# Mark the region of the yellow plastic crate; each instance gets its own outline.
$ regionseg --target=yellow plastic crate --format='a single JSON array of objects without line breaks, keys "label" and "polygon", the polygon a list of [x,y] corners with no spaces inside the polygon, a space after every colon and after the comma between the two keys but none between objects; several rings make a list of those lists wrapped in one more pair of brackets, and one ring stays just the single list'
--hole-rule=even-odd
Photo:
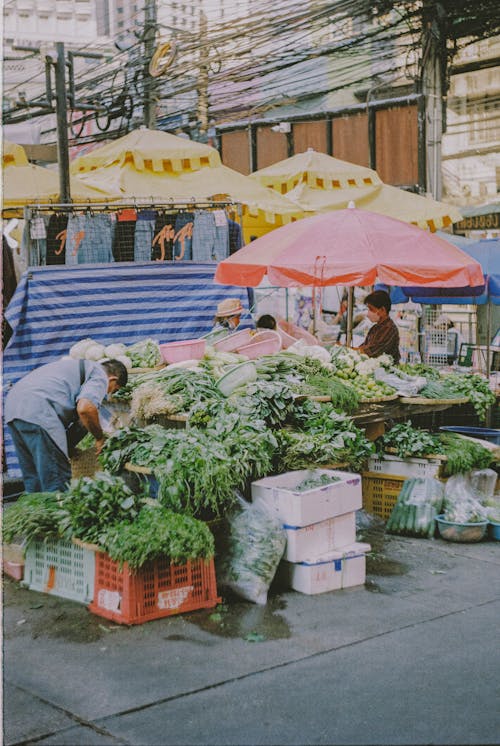
[{"label": "yellow plastic crate", "polygon": [[389,518],[403,484],[410,477],[404,476],[392,475],[369,472],[362,472],[362,500],[363,508],[369,513],[379,516],[386,522]]}]

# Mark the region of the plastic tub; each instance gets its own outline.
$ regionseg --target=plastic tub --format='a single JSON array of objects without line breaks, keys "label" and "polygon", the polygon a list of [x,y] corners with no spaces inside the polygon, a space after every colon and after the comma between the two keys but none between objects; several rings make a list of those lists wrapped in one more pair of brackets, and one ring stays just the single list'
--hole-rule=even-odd
[{"label": "plastic tub", "polygon": [[296,341],[300,339],[304,340],[309,345],[320,345],[319,340],[314,336],[301,327],[290,322],[280,320],[278,323],[278,328],[290,336]]},{"label": "plastic tub", "polygon": [[213,347],[218,351],[233,352],[237,350],[239,346],[247,344],[252,340],[252,333],[250,329],[244,329],[229,334],[218,340],[213,343]]},{"label": "plastic tub", "polygon": [[278,326],[276,330],[279,335],[280,335],[282,343],[282,349],[287,349],[296,342],[297,342],[297,338],[290,335]]},{"label": "plastic tub", "polygon": [[488,527],[488,534],[489,538],[500,542],[500,523],[495,521],[489,520]]},{"label": "plastic tub", "polygon": [[454,426],[442,426],[438,429],[442,431],[453,432],[471,437],[485,440],[500,445],[500,430],[487,428]]},{"label": "plastic tub", "polygon": [[454,542],[477,542],[482,540],[486,533],[488,525],[488,520],[479,522],[469,523],[458,523],[445,520],[443,515],[438,515],[436,520],[441,538]]},{"label": "plastic tub", "polygon": [[251,359],[254,359],[263,355],[276,353],[280,351],[281,347],[281,337],[276,331],[269,331],[257,332],[251,339],[249,343],[237,348],[238,353],[246,356]]},{"label": "plastic tub", "polygon": [[247,361],[235,366],[217,381],[217,386],[223,395],[228,396],[232,393],[233,390],[245,384],[257,380],[257,371],[254,363]]},{"label": "plastic tub", "polygon": [[193,339],[161,344],[159,346],[160,352],[165,363],[175,363],[193,359],[201,359],[205,352],[206,343],[205,339]]}]

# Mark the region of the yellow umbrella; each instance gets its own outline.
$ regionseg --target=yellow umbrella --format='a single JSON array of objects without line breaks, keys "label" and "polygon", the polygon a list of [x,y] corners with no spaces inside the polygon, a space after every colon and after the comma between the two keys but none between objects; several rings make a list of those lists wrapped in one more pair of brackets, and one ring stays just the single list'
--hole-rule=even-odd
[{"label": "yellow umbrella", "polygon": [[[59,178],[57,172],[31,164],[18,166],[10,165],[3,169],[3,194],[2,198],[3,208],[10,208],[37,203],[59,202]],[[102,201],[110,197],[98,189],[87,186],[72,177],[70,184],[72,200],[77,202]]]},{"label": "yellow umbrella", "polygon": [[462,215],[458,208],[450,205],[385,184],[362,188],[356,187],[351,187],[344,189],[322,189],[312,188],[302,183],[289,192],[286,196],[308,213],[319,213],[346,208],[351,201],[359,208],[398,219],[432,231],[450,226],[454,222],[461,220]]},{"label": "yellow umbrella", "polygon": [[280,193],[287,193],[299,184],[304,183],[311,187],[331,189],[350,187],[362,187],[371,186],[382,183],[377,173],[372,169],[347,162],[316,151],[310,148],[306,152],[300,153],[252,173],[251,177],[264,186],[271,187]]},{"label": "yellow umbrella", "polygon": [[246,241],[248,238],[245,223],[247,219],[257,220],[267,225],[267,230],[303,216],[303,211],[289,199],[256,183],[251,179],[230,168],[221,165],[213,168],[204,168],[195,172],[181,174],[177,176],[149,171],[136,171],[130,162],[120,166],[116,165],[81,174],[76,178],[84,184],[119,196],[123,200],[129,199],[148,200],[152,202],[164,202],[171,200],[182,202],[213,200],[228,200],[241,203],[243,207],[243,224]]},{"label": "yellow umbrella", "polygon": [[149,171],[174,174],[186,171],[194,171],[207,167],[219,166],[221,163],[219,153],[213,147],[160,131],[141,128],[75,159],[70,166],[71,172],[75,174],[91,171],[98,168],[107,167],[115,165],[122,166],[130,164],[138,171]]},{"label": "yellow umbrella", "polygon": [[23,166],[28,165],[28,160],[24,148],[20,145],[11,142],[3,139],[3,166],[13,165],[18,166]]}]

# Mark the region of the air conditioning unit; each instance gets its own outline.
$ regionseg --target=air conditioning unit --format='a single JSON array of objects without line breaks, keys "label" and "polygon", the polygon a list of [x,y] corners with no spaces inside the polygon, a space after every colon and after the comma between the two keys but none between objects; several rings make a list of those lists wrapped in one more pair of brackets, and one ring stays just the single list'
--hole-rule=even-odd
[{"label": "air conditioning unit", "polygon": [[291,124],[288,122],[280,122],[280,123],[276,125],[271,127],[271,130],[275,132],[284,133],[282,134],[287,134],[291,132]]}]

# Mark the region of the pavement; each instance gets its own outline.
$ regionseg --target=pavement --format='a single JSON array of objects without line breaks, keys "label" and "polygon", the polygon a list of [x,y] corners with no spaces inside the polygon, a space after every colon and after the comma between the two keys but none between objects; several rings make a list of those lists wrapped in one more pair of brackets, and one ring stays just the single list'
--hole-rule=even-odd
[{"label": "pavement", "polygon": [[500,543],[492,541],[469,544],[385,536],[379,527],[364,531],[361,539],[371,541],[374,551],[369,560],[365,586],[311,596],[272,586],[266,607],[227,597],[218,608],[170,617],[133,627],[120,626],[89,613],[83,605],[28,590],[4,577],[3,661],[4,669],[4,743],[8,746],[30,743],[72,746],[84,744],[155,746],[295,745],[492,744],[500,743],[500,624]]}]

